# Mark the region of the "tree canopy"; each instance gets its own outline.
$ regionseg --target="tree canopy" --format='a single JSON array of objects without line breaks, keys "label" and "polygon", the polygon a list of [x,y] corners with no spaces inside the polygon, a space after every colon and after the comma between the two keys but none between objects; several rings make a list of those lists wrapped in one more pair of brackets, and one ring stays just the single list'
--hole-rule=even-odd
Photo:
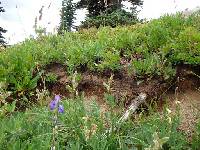
[{"label": "tree canopy", "polygon": [[88,14],[85,21],[83,21],[81,25],[80,24],[79,29],[84,28],[97,27],[97,28],[101,26],[108,26],[115,27],[119,25],[128,25],[137,23],[139,20],[137,17],[137,15],[138,11],[136,10],[137,6],[140,6],[144,3],[140,0],[126,0],[132,4],[131,11],[127,11],[125,10],[122,2],[124,1],[120,0],[81,0],[81,1],[77,3],[77,8],[85,8],[88,10]]},{"label": "tree canopy", "polygon": [[[123,7],[122,2],[124,1],[120,0],[81,0],[77,3],[77,7],[80,8],[87,8],[89,13],[88,12],[88,17],[98,16],[99,15],[106,10],[106,9],[111,8],[115,10],[117,9],[121,9]],[[135,6],[141,6],[143,3],[143,1],[139,0],[126,0],[132,4],[132,8],[135,8]]]},{"label": "tree canopy", "polygon": [[62,33],[62,31],[71,31],[72,25],[73,27],[74,20],[75,16],[74,18],[76,7],[75,3],[71,2],[74,0],[63,0],[62,3],[61,15],[60,24],[58,31],[58,33]]}]

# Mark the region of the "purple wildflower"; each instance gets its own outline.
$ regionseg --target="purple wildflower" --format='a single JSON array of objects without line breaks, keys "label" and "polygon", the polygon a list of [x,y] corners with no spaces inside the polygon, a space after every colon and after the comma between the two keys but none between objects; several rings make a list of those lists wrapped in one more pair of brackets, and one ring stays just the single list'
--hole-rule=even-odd
[{"label": "purple wildflower", "polygon": [[49,105],[50,109],[50,110],[54,110],[54,109],[58,108],[58,112],[60,113],[64,113],[64,109],[63,105],[60,105],[59,102],[61,99],[62,98],[58,95],[56,95],[52,101],[51,101]]},{"label": "purple wildflower", "polygon": [[59,105],[58,108],[58,112],[60,113],[64,113],[64,106],[63,105]]},{"label": "purple wildflower", "polygon": [[55,96],[54,100],[56,101],[57,104],[61,99],[62,98],[58,95],[55,95]]},{"label": "purple wildflower", "polygon": [[55,100],[52,100],[50,103],[49,108],[50,106],[50,110],[54,110],[57,106],[57,104]]}]

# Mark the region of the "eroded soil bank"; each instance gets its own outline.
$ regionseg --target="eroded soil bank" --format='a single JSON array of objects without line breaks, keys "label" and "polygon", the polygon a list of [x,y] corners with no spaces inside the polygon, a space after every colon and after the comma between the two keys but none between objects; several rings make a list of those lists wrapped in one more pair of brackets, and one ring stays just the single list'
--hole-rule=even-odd
[{"label": "eroded soil bank", "polygon": [[[99,100],[104,97],[104,93],[108,92],[104,84],[104,83],[109,84],[110,81],[110,94],[113,95],[119,102],[121,99],[125,99],[125,105],[128,105],[130,101],[136,97],[139,93],[143,92],[147,94],[149,98],[147,99],[152,99],[154,98],[159,99],[163,96],[169,92],[177,91],[178,92],[184,92],[188,90],[194,90],[200,87],[200,66],[192,67],[188,65],[182,65],[176,67],[176,72],[177,72],[176,76],[173,80],[167,81],[160,77],[146,78],[140,79],[133,75],[129,75],[127,71],[123,69],[117,72],[108,71],[102,72],[104,73],[93,72],[86,70],[78,72],[81,74],[81,79],[78,83],[77,91],[80,93],[84,92],[86,97],[95,96]],[[63,96],[68,97],[70,94],[69,90],[67,90],[66,85],[71,85],[71,80],[66,72],[67,68],[60,64],[55,63],[46,66],[45,71],[47,73],[54,73],[57,77],[57,82],[53,84],[46,84],[49,91],[53,94],[59,94]],[[113,79],[109,78],[113,75]]]}]

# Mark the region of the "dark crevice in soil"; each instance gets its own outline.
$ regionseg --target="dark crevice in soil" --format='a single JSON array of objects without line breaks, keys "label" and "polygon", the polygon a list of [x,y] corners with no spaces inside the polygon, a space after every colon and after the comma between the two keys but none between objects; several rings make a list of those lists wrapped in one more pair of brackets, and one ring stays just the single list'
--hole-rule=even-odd
[{"label": "dark crevice in soil", "polygon": [[176,83],[177,81],[176,88],[177,86],[180,92],[182,91],[183,92],[187,90],[190,90],[198,88],[200,85],[200,66],[183,65],[180,65],[176,67],[177,72],[176,75]]}]

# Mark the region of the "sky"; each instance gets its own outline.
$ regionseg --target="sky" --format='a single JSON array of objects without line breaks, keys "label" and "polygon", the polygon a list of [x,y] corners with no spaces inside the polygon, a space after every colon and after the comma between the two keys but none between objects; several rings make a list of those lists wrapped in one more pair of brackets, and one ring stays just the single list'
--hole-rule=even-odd
[{"label": "sky", "polygon": [[[33,27],[35,23],[36,16],[38,21],[38,26],[47,28],[47,32],[51,33],[55,33],[60,21],[60,12],[62,0],[0,0],[1,4],[4,8],[6,12],[0,14],[0,26],[8,30],[4,35],[6,39],[9,44],[14,44],[23,41],[24,39],[35,35],[34,29]],[[190,10],[200,6],[200,0],[144,0],[143,7],[139,10],[141,10],[139,14],[139,18],[143,19],[145,18],[149,20],[150,19],[158,18],[163,15],[167,13],[174,13],[178,11],[183,11],[188,8]],[[84,20],[86,11],[85,9],[83,10],[78,10],[76,13],[76,20],[75,24],[77,25],[81,23],[80,22]],[[43,14],[41,20],[38,19],[40,15],[39,10],[43,7]],[[127,3],[123,3],[128,7],[130,5]],[[77,1],[79,0],[74,0]]]}]

